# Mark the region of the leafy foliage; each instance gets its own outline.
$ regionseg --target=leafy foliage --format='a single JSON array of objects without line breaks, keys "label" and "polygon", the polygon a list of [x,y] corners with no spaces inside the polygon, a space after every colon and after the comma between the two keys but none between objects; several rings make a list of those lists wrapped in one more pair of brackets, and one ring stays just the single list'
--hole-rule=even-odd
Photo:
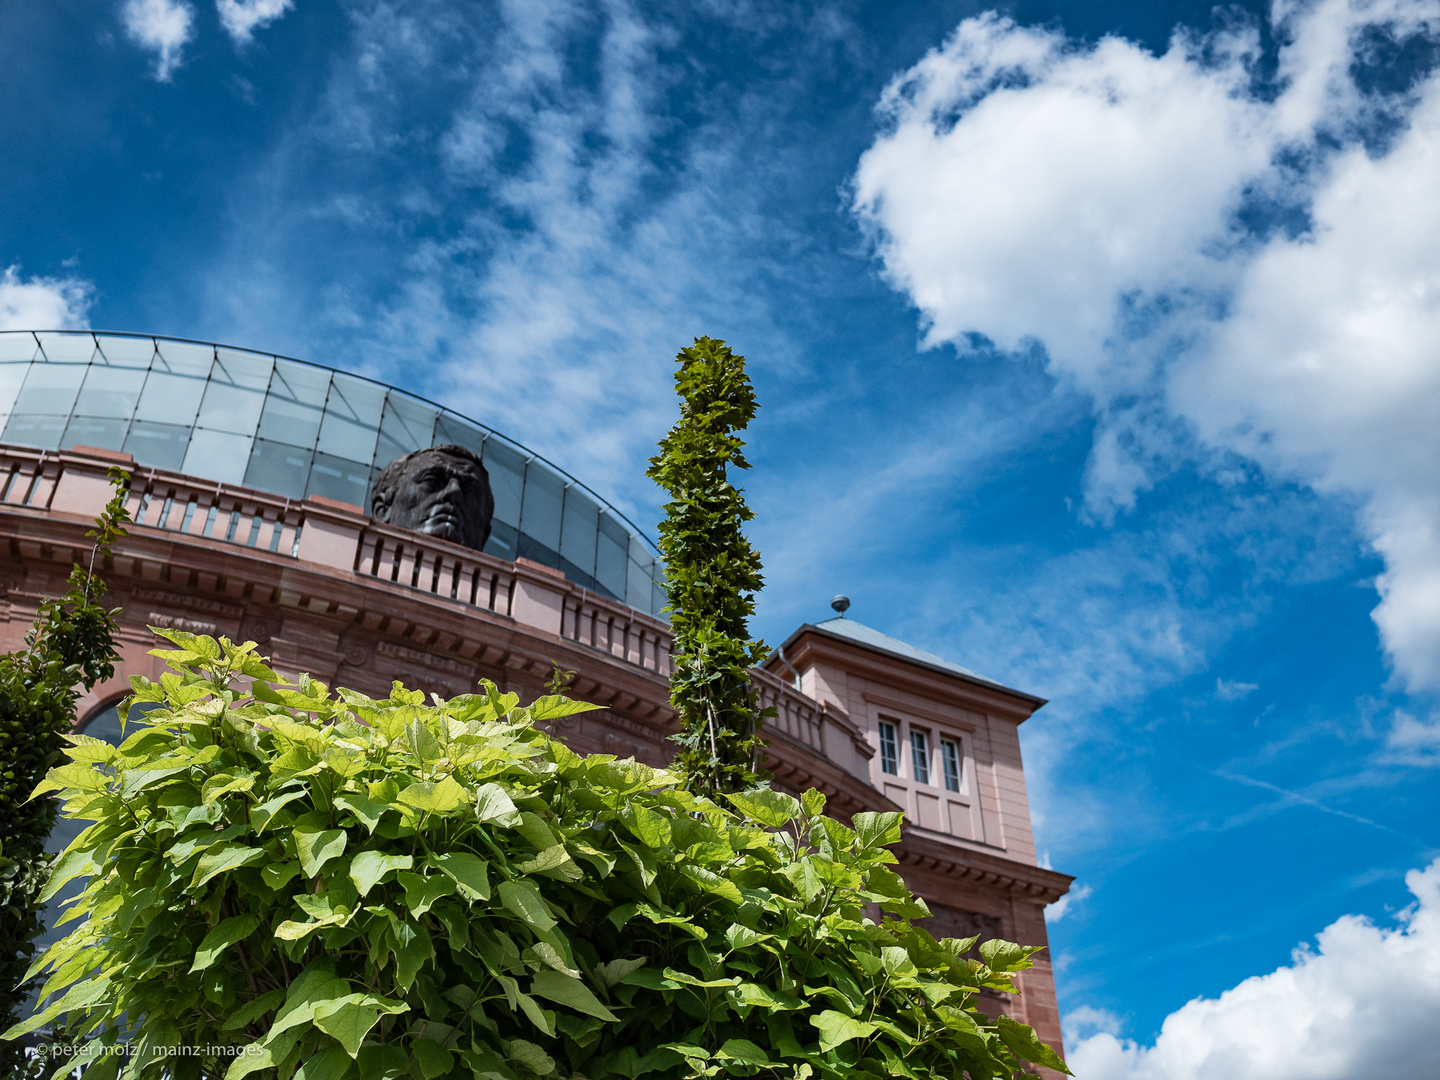
[{"label": "leafy foliage", "polygon": [[[907,920],[928,914],[890,867],[900,814],[856,814],[852,829],[823,816],[824,797],[812,791],[802,801],[765,789],[730,795],[727,808],[680,788],[676,774],[608,756],[580,757],[534,725],[593,707],[551,694],[525,708],[493,687],[445,701],[395,686],[387,700],[280,678],[246,646],[164,630],[175,649],[156,651],[176,668],[156,683],[134,678],[135,701],[158,702],[118,748],[79,735],[39,789],[61,791],[68,814],[95,822],[64,853],[47,889],[90,875],[71,916],[89,916],[39,960],[49,1004],[6,1037],[57,1021],[79,1049],[87,1080],[115,1077],[121,1058],[104,1052],[126,1033],[134,1039],[127,1077],[415,1078],[668,1077],[1008,1077],[1027,1060],[1061,1066],[1027,1027],[978,1014],[973,1003],[981,989],[1007,990],[1034,950],[992,941],[980,946],[984,961],[965,957],[975,939],[937,941]],[[174,1055],[180,1046],[217,1048],[211,1058]]]},{"label": "leafy foliage", "polygon": [[672,701],[681,718],[677,763],[690,790],[713,797],[749,788],[761,779],[758,770],[762,717],[757,710],[747,671],[767,655],[764,643],[749,639],[748,620],[754,611],[754,595],[762,587],[761,560],[743,533],[743,524],[754,518],[741,493],[729,480],[729,468],[747,469],[742,439],[734,433],[746,429],[759,407],[741,357],[721,341],[704,336],[676,356],[681,366],[674,379],[681,402],[680,420],[663,439],[647,473],[671,495],[659,528],[659,547],[665,562],[676,657],[671,681]]},{"label": "leafy foliage", "polygon": [[[44,904],[38,900],[52,862],[43,849],[55,822],[57,806],[52,798],[30,801],[30,792],[62,754],[65,733],[74,725],[78,684],[87,689],[114,675],[116,615],[99,604],[105,585],[93,575],[95,562],[123,532],[128,516],[123,506],[128,473],[112,468],[110,475],[116,492],[87,536],[95,541],[88,568],[74,567],[64,596],[43,600],[22,651],[0,656],[0,1025],[10,1026],[35,986],[22,978],[33,956],[35,938],[43,931]],[[0,1071],[26,1069],[22,1047],[7,1040],[0,1044]]]}]

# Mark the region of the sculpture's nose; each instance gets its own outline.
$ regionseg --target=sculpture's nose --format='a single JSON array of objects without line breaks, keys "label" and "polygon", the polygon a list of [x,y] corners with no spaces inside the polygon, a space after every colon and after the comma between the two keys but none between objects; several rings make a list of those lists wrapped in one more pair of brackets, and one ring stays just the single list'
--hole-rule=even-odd
[{"label": "sculpture's nose", "polygon": [[451,475],[447,483],[440,494],[450,500],[457,500],[463,490],[462,486],[458,477]]}]

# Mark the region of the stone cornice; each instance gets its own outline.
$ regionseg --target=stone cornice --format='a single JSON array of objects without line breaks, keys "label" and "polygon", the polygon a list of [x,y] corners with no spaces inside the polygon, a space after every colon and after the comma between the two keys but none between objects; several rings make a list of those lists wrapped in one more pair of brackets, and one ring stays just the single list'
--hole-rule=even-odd
[{"label": "stone cornice", "polygon": [[980,713],[1003,717],[1019,724],[1045,703],[1043,699],[920,664],[824,633],[810,625],[796,632],[785,646],[788,661],[801,670],[817,664],[829,664],[891,688]]},{"label": "stone cornice", "polygon": [[903,876],[908,869],[956,881],[1008,892],[1015,898],[1039,904],[1053,903],[1066,893],[1074,880],[1073,876],[998,855],[965,848],[907,829],[897,849]]}]

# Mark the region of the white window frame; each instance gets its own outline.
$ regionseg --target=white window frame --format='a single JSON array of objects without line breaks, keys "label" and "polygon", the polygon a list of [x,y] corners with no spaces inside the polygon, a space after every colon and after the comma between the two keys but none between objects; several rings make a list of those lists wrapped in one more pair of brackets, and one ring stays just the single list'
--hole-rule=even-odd
[{"label": "white window frame", "polygon": [[[942,822],[954,822],[952,802],[968,809],[969,835],[949,832],[948,827],[933,831],[982,844],[986,844],[986,827],[981,810],[976,783],[973,731],[963,720],[946,720],[937,715],[912,716],[900,704],[874,701],[875,736],[879,751],[874,759],[875,785],[882,792],[890,788],[899,789],[891,793],[892,799],[902,790],[907,793],[901,802],[911,823],[920,828],[918,816],[920,792],[940,800]],[[944,746],[952,743],[959,758],[959,791],[946,787]],[[915,775],[913,733],[919,733],[925,738],[928,778],[921,779]],[[896,773],[884,771],[884,747],[881,724],[893,730]]]},{"label": "white window frame", "polygon": [[[885,776],[901,777],[901,755],[900,751],[902,726],[900,721],[887,718],[880,718],[877,729],[879,741],[880,773]],[[893,771],[885,769],[887,757],[886,730],[887,727],[892,737],[888,749],[892,751],[888,759],[895,767]]]},{"label": "white window frame", "polygon": [[[914,783],[926,786],[934,786],[931,778],[934,774],[932,757],[934,752],[929,729],[907,724],[912,779]],[[922,767],[924,771],[924,776],[919,775]]]}]

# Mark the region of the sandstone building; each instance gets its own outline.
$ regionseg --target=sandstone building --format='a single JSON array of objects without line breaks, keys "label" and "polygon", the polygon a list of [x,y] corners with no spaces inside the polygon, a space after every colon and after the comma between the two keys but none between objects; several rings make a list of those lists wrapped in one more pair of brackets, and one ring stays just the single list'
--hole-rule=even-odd
[{"label": "sandstone building", "polygon": [[[133,470],[129,507],[134,523],[104,568],[114,604],[122,607],[123,658],[115,679],[80,701],[81,727],[111,738],[130,674],[158,675],[147,624],[258,642],[279,668],[384,696],[393,678],[448,698],[487,678],[525,698],[539,695],[555,664],[579,672],[572,694],[608,708],[561,721],[554,732],[578,750],[665,763],[676,721],[668,702],[670,633],[662,616],[664,577],[650,542],[616,510],[574,478],[483,425],[393,388],[317,365],[208,344],[117,334],[4,332],[0,345],[0,650],[17,650],[42,598],[62,591],[72,563],[89,555],[85,531],[108,498],[107,467],[120,462]],[[906,881],[931,904],[936,936],[983,934],[1035,944],[1047,941],[1042,909],[1065,893],[1072,878],[1036,865],[1017,728],[1043,703],[841,616],[798,628],[753,676],[763,703],[776,708],[767,766],[786,789],[819,788],[840,817],[862,810],[905,810],[908,823],[898,854]],[[403,454],[441,443],[465,447],[483,461],[494,496],[493,526],[482,551],[375,520],[364,511],[380,469]],[[995,1002],[1061,1047],[1050,962],[1043,953],[1014,1001]]]}]

